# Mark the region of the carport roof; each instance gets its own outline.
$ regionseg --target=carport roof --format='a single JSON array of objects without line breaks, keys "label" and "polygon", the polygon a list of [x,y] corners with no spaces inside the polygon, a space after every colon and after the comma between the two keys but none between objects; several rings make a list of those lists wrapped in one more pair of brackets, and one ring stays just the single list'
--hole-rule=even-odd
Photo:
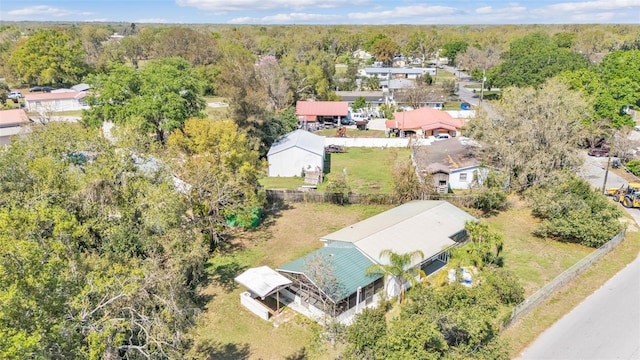
[{"label": "carport roof", "polygon": [[280,288],[292,283],[291,281],[268,266],[260,266],[262,267],[251,268],[245,271],[234,279],[234,280],[244,286],[252,292],[263,298],[269,295]]},{"label": "carport roof", "polygon": [[318,116],[348,116],[348,102],[344,101],[297,101],[296,106],[296,115],[300,116],[301,115],[307,116],[311,115]]}]

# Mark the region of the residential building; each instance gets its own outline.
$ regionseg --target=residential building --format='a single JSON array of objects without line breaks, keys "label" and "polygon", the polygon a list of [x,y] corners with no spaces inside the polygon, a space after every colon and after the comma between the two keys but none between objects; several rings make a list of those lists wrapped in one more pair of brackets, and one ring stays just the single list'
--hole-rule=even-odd
[{"label": "residential building", "polygon": [[27,131],[26,125],[31,123],[26,113],[23,109],[12,109],[10,110],[0,110],[0,145],[9,145],[11,142],[11,137]]},{"label": "residential building", "polygon": [[268,176],[275,177],[279,176],[283,177],[304,176],[305,172],[310,171],[322,173],[324,170],[324,165],[325,153],[324,149],[325,143],[324,137],[316,135],[305,130],[299,129],[283,136],[273,144],[267,154],[268,164]]},{"label": "residential building", "polygon": [[420,138],[431,136],[436,136],[442,134],[448,134],[453,137],[458,135],[459,130],[464,124],[463,120],[451,117],[447,112],[428,107],[425,107],[414,110],[394,113],[394,118],[385,122],[387,133],[392,134],[396,134],[403,137],[410,136],[414,136]]},{"label": "residential building", "polygon": [[345,324],[351,323],[354,315],[366,307],[376,306],[381,299],[398,295],[393,278],[385,278],[380,275],[367,275],[367,269],[375,264],[388,265],[390,260],[382,254],[384,249],[399,254],[421,251],[424,257],[413,261],[409,268],[419,268],[428,276],[438,271],[447,263],[451,249],[467,240],[465,225],[466,221],[478,221],[473,216],[445,201],[424,200],[407,203],[322,237],[325,246],[311,253],[279,267],[276,271],[291,282],[279,278],[275,282],[273,274],[267,275],[263,281],[257,276],[248,282],[244,274],[235,279],[240,283],[247,286],[254,300],[276,295],[278,302],[284,302],[291,308],[320,322],[329,317]]},{"label": "residential building", "polygon": [[302,129],[313,131],[326,126],[338,126],[341,122],[342,119],[346,119],[348,115],[348,102],[344,101],[297,101],[296,106],[296,114],[298,118],[299,124]]},{"label": "residential building", "polygon": [[45,112],[50,113],[50,112],[73,111],[87,109],[88,107],[84,101],[84,97],[88,94],[84,91],[64,91],[66,92],[36,93],[31,93],[24,96],[26,111],[42,113]]}]

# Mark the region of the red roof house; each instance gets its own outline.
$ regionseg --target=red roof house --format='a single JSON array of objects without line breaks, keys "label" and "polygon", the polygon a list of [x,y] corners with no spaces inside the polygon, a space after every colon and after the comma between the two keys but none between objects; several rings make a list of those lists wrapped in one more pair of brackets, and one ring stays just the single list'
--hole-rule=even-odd
[{"label": "red roof house", "polygon": [[310,122],[313,128],[317,127],[317,124],[323,124],[327,122],[334,124],[339,124],[340,119],[348,117],[348,102],[344,101],[297,101],[296,106],[296,114],[300,123],[304,125],[303,127],[307,128]]},{"label": "red roof house", "polygon": [[413,133],[420,136],[428,136],[440,134],[448,134],[455,136],[457,132],[464,124],[462,120],[454,118],[446,112],[428,107],[424,107],[415,110],[402,112],[395,112],[393,120],[386,120],[386,128],[389,130],[396,130],[408,133]]}]

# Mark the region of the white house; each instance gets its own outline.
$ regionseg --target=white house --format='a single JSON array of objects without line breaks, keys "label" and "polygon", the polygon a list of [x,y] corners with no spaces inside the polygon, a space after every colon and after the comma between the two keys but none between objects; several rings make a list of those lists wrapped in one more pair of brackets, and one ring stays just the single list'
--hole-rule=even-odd
[{"label": "white house", "polygon": [[488,168],[477,163],[472,165],[458,168],[450,168],[449,181],[449,187],[454,190],[465,190],[482,184],[488,175]]},{"label": "white house", "polygon": [[83,99],[88,94],[83,91],[65,91],[67,92],[49,93],[33,93],[25,96],[25,107],[27,111],[34,112],[49,112],[72,111],[86,109],[88,108]]},{"label": "white house", "polygon": [[304,171],[323,171],[325,154],[324,149],[324,137],[316,135],[304,130],[297,130],[285,135],[272,145],[267,155],[268,161],[268,176],[273,177],[281,176],[285,177],[302,176]]}]

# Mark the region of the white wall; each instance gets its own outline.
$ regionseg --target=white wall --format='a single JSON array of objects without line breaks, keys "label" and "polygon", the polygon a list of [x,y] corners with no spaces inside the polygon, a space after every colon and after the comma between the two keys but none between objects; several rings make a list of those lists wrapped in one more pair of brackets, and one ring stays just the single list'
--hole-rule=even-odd
[{"label": "white wall", "polygon": [[279,176],[286,177],[301,176],[303,168],[304,169],[316,170],[316,166],[323,170],[324,160],[322,156],[297,147],[293,147],[272,155],[268,157],[268,165],[269,169],[268,173],[270,177],[275,177]]},{"label": "white wall", "polygon": [[72,111],[78,110],[87,109],[88,107],[82,104],[76,99],[64,99],[62,100],[45,100],[29,101],[25,104],[28,111],[34,111],[38,112],[42,111],[49,112]]},{"label": "white wall", "polygon": [[[468,189],[473,182],[476,175],[480,184],[487,175],[487,169],[483,167],[475,166],[477,167],[469,167],[462,170],[452,169],[449,178],[449,185],[451,189],[456,190],[461,190]],[[459,174],[466,174],[466,181],[461,181],[460,179],[461,175]]]},{"label": "white wall", "polygon": [[[336,145],[350,147],[407,147],[409,144],[409,138],[348,138],[325,137],[325,146],[330,145]],[[347,134],[348,137],[348,131]]]},{"label": "white wall", "polygon": [[246,308],[264,320],[268,320],[270,315],[268,309],[258,301],[253,298],[251,292],[242,292],[240,295],[241,304]]}]

